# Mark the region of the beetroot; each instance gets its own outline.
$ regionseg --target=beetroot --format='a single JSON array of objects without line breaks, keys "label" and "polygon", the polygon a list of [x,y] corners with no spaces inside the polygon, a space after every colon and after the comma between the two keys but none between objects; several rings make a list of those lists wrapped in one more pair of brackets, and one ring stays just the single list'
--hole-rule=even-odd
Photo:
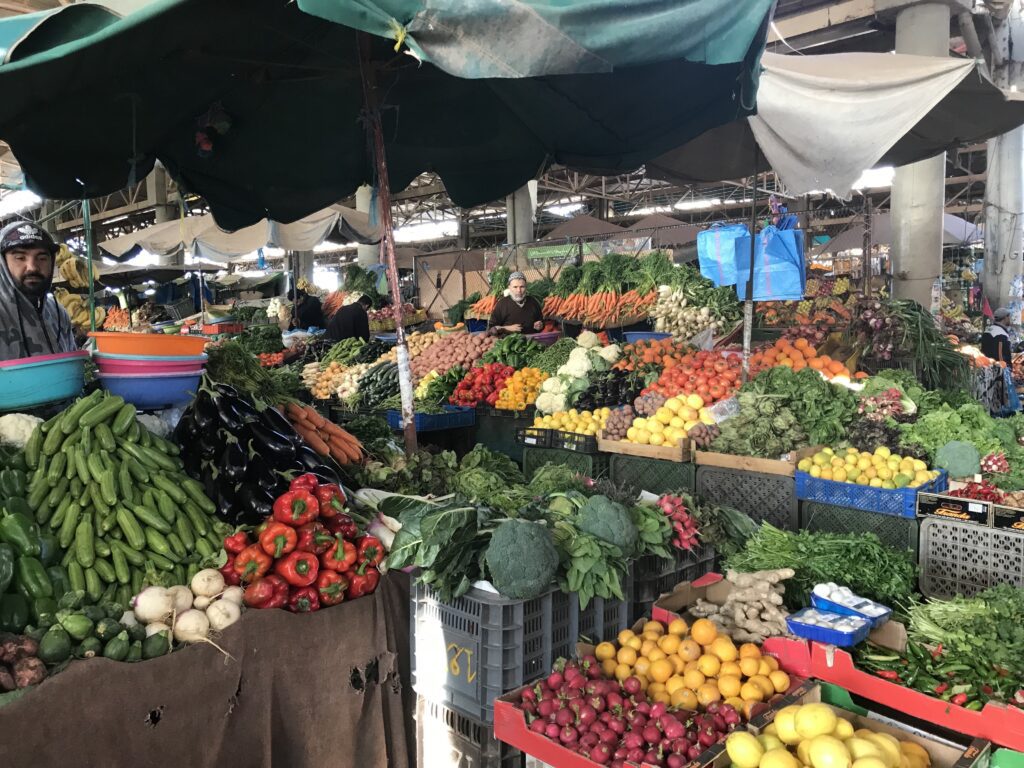
[{"label": "beetroot", "polygon": [[599,744],[590,751],[589,755],[589,759],[599,764],[606,764],[610,761],[612,754],[611,747],[606,744]]},{"label": "beetroot", "polygon": [[534,719],[530,724],[530,729],[532,732],[544,734],[546,730],[548,724],[543,720],[539,719]]},{"label": "beetroot", "polygon": [[559,734],[559,740],[564,744],[575,744],[578,739],[578,734],[575,728],[569,725],[565,725],[561,730]]}]

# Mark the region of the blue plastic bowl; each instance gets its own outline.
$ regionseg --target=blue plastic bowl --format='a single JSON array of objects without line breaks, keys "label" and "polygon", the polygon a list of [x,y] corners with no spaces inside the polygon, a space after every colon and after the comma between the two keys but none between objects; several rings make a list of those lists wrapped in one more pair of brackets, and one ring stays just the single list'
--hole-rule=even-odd
[{"label": "blue plastic bowl", "polygon": [[73,398],[81,394],[84,386],[84,365],[89,356],[88,352],[80,351],[5,361],[0,364],[0,410],[9,411],[29,408],[52,402]]},{"label": "blue plastic bowl", "polygon": [[664,332],[652,332],[625,332],[624,335],[626,343],[634,343],[646,340],[661,340],[669,337],[673,334]]},{"label": "blue plastic bowl", "polygon": [[185,404],[191,401],[198,390],[202,373],[201,368],[189,373],[157,374],[110,374],[98,373],[97,377],[100,381],[102,388],[111,393],[120,396],[141,410],[157,410]]}]

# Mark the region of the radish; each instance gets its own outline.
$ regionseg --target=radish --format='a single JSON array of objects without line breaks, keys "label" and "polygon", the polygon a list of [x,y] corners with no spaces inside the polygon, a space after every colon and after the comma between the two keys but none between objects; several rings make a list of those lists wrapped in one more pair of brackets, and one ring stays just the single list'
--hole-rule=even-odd
[{"label": "radish", "polygon": [[174,613],[181,614],[193,607],[193,594],[188,587],[178,585],[167,588],[167,593],[170,597],[172,601]]},{"label": "radish", "polygon": [[194,609],[190,609],[177,616],[174,626],[174,639],[179,642],[191,643],[207,641],[210,628],[210,623],[206,615],[201,611]]},{"label": "radish", "polygon": [[196,595],[199,595],[211,598],[221,594],[225,588],[225,583],[223,575],[218,570],[209,568],[198,571],[193,577],[190,584],[192,592]]},{"label": "radish", "polygon": [[206,616],[209,622],[209,629],[216,632],[222,631],[239,620],[241,613],[241,609],[236,603],[226,600],[218,600],[208,607],[206,611]]},{"label": "radish", "polygon": [[174,607],[173,599],[165,588],[153,586],[144,589],[133,599],[132,606],[134,615],[140,623],[149,624],[153,622],[161,622],[172,615]]}]

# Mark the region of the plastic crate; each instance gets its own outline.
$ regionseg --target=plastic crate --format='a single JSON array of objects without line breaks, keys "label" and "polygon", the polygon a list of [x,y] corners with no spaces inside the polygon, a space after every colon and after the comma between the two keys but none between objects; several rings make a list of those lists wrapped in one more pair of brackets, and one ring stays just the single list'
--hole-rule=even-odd
[{"label": "plastic crate", "polygon": [[163,305],[169,317],[175,320],[181,320],[196,313],[194,300],[190,297],[181,299],[170,304]]},{"label": "plastic crate", "polygon": [[466,327],[469,332],[479,332],[486,331],[488,326],[488,320],[470,319],[468,317],[465,321]]},{"label": "plastic crate", "polygon": [[476,416],[476,442],[495,452],[503,453],[519,463],[523,457],[523,448],[516,440],[516,430],[520,428],[533,427],[534,414],[529,412],[520,413],[507,411],[497,411],[493,409],[478,409]]},{"label": "plastic crate", "polygon": [[803,623],[803,617],[818,609],[806,608],[796,613],[790,614],[785,620],[791,633],[797,637],[839,647],[852,647],[866,640],[872,628],[871,622],[861,617],[854,617],[854,621],[859,621],[859,625],[856,629],[845,631],[834,628]]},{"label": "plastic crate", "polygon": [[1007,529],[990,528],[976,524],[940,518],[921,519],[919,588],[927,597],[950,598],[958,594],[970,596],[998,584],[1006,583],[1020,588],[1024,586],[1024,532]]},{"label": "plastic crate", "polygon": [[696,476],[697,494],[706,501],[719,505],[730,506],[743,512],[758,522],[767,522],[778,528],[786,530],[797,530],[799,521],[799,508],[795,491],[794,479],[788,476],[732,470],[709,466],[698,466]]},{"label": "plastic crate", "polygon": [[590,455],[557,448],[546,448],[524,447],[521,455],[524,474],[528,482],[532,477],[534,472],[546,463],[564,464],[574,471],[587,477],[596,479],[608,475],[609,461],[607,456],[602,454]]},{"label": "plastic crate", "polygon": [[558,448],[579,453],[590,454],[598,454],[598,445],[596,436],[582,434],[558,430],[552,430],[550,446],[554,448]]},{"label": "plastic crate", "polygon": [[660,495],[671,491],[696,491],[696,464],[617,454],[613,454],[610,458],[609,467],[610,477],[613,482]]},{"label": "plastic crate", "polygon": [[[442,414],[430,414],[418,413],[414,414],[415,427],[418,432],[422,432],[472,427],[476,420],[476,413],[475,408],[455,406],[444,406],[446,413]],[[401,412],[397,410],[388,410],[385,416],[390,427],[396,430],[401,429]]]},{"label": "plastic crate", "polygon": [[660,340],[671,337],[671,333],[659,332],[655,332],[625,332],[624,335],[626,343],[634,343],[647,340]]},{"label": "plastic crate", "polygon": [[410,595],[410,625],[413,686],[419,695],[451,707],[468,716],[488,723],[493,722],[493,700],[504,693],[549,672],[555,660],[573,655],[581,624],[577,598],[554,589],[544,595],[528,600],[514,600],[476,588],[449,603],[442,603],[430,587],[414,583]]},{"label": "plastic crate", "polygon": [[880,514],[874,512],[807,501],[800,503],[800,528],[812,531],[843,533],[863,533],[870,532],[876,534],[883,544],[895,549],[912,551],[915,563],[918,558],[919,528],[919,520]]},{"label": "plastic crate", "polygon": [[593,597],[585,609],[580,610],[577,595],[572,595],[573,602],[578,611],[578,622],[576,636],[580,639],[597,644],[604,640],[614,640],[621,631],[631,626],[631,603],[628,597],[632,591],[631,577],[628,573],[622,584],[622,592],[628,599],[622,601]]},{"label": "plastic crate", "polygon": [[551,430],[547,429],[532,427],[516,428],[516,439],[518,443],[525,446],[541,448],[546,448],[550,447],[551,439]]},{"label": "plastic crate", "polygon": [[452,709],[417,696],[416,722],[417,766],[421,768],[522,768],[524,755],[518,750],[496,739],[491,725],[464,715]]},{"label": "plastic crate", "polygon": [[918,492],[940,493],[948,489],[948,476],[945,470],[940,470],[940,475],[929,483],[913,488],[886,489],[816,478],[807,473],[796,471],[795,476],[797,497],[801,500],[814,501],[841,507],[848,507],[883,514],[912,518],[916,517],[917,497]]},{"label": "plastic crate", "polygon": [[661,595],[671,591],[680,583],[691,582],[716,570],[717,552],[709,545],[701,545],[692,552],[680,552],[674,560],[666,560],[651,555],[645,556],[633,562],[632,567],[631,611],[630,622],[650,616],[653,604]]}]

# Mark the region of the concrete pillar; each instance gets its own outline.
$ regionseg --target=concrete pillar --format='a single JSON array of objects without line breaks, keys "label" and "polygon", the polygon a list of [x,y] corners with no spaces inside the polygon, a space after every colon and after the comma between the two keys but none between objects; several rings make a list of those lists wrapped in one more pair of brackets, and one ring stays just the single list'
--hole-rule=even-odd
[{"label": "concrete pillar", "polygon": [[[985,204],[985,251],[983,279],[983,291],[993,310],[1020,301],[1019,289],[1012,286],[1023,274],[1024,232],[1024,126],[988,141],[988,174]],[[1024,31],[1024,18],[1020,3],[1012,3],[1007,19],[996,20],[995,39],[990,41],[993,51],[992,75],[995,83],[1005,90],[1020,90],[1024,85],[1024,49],[1010,44],[1010,40],[1020,40]]]},{"label": "concrete pillar", "polygon": [[[357,263],[365,268],[380,263],[380,245],[367,245],[359,244],[357,251]],[[356,210],[363,213],[371,214],[371,208],[374,202],[372,186],[362,185],[356,190]]]},{"label": "concrete pillar", "polygon": [[[944,200],[945,154],[919,163],[897,168],[893,182],[891,207],[893,238],[893,292],[895,297],[913,299],[926,308],[931,307],[933,284],[941,273],[941,265]],[[898,53],[933,56],[947,56],[949,48],[950,20],[950,7],[943,3],[923,3],[902,1],[891,3],[890,10],[896,11],[896,49]]]},{"label": "concrete pillar", "polygon": [[314,251],[300,251],[294,253],[295,261],[295,282],[304,277],[309,283],[313,283],[314,255]]},{"label": "concrete pillar", "polygon": [[507,221],[506,219],[507,232],[506,239],[508,243],[513,244],[526,243],[535,240],[533,218],[534,213],[532,199],[528,185],[524,186],[507,196],[506,203]]},{"label": "concrete pillar", "polygon": [[459,209],[458,216],[459,223],[458,236],[458,248],[462,250],[468,250],[470,246],[470,226],[469,215],[467,211]]}]

